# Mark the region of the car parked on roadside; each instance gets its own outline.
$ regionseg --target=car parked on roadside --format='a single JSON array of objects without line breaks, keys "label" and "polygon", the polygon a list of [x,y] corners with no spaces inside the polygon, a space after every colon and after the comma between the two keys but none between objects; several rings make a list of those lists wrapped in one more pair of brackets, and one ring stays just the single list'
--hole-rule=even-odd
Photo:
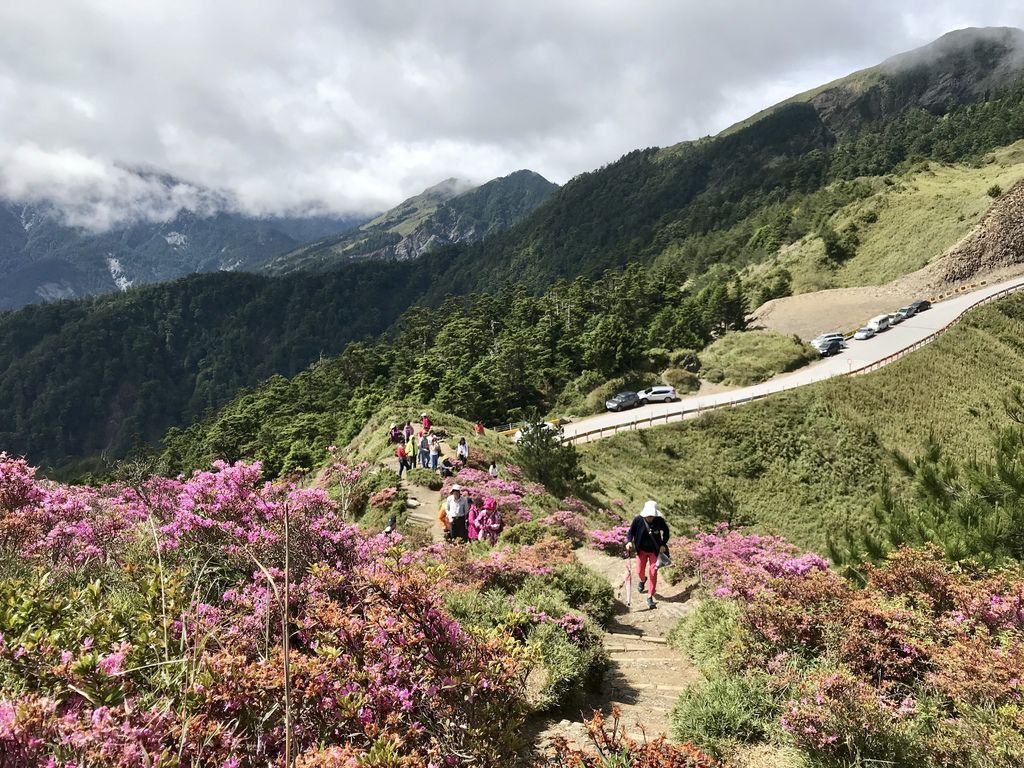
[{"label": "car parked on roadside", "polygon": [[832,342],[837,341],[843,346],[845,346],[845,337],[840,332],[831,332],[822,334],[817,337],[810,342],[811,345],[820,352],[823,348],[829,346]]},{"label": "car parked on roadside", "polygon": [[548,431],[555,431],[559,428],[555,423],[551,422],[542,422],[544,423],[525,424],[516,431],[511,438],[513,443],[518,443],[522,437],[524,432],[532,429],[539,428]]},{"label": "car parked on roadside", "polygon": [[822,357],[830,357],[835,355],[841,353],[845,345],[842,341],[833,338],[829,343],[816,348],[821,356]]},{"label": "car parked on roadside", "polygon": [[853,338],[856,340],[866,340],[871,338],[876,335],[875,331],[869,327],[862,327],[856,331]]},{"label": "car parked on roadside", "polygon": [[888,314],[882,314],[871,318],[865,326],[871,330],[876,334],[886,330],[890,327],[889,316]]},{"label": "car parked on roadside", "polygon": [[673,402],[678,398],[674,387],[666,385],[658,385],[638,391],[636,394],[642,404],[657,402]]},{"label": "car parked on roadside", "polygon": [[907,319],[915,314],[911,307],[907,306],[899,309],[894,315],[898,318],[897,322]]},{"label": "car parked on roadside", "polygon": [[909,307],[913,312],[915,314],[925,311],[931,308],[931,304],[929,300],[917,300],[911,303]]},{"label": "car parked on roadside", "polygon": [[890,327],[894,326],[902,322],[905,316],[901,316],[898,311],[888,313],[889,323]]},{"label": "car parked on roadside", "polygon": [[639,407],[642,403],[636,392],[621,392],[606,401],[606,410],[616,412]]}]

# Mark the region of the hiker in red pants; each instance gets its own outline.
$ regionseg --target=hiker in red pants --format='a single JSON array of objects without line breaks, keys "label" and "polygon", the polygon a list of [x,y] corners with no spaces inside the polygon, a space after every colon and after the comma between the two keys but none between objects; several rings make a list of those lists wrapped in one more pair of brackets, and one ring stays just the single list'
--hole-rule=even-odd
[{"label": "hiker in red pants", "polygon": [[638,591],[642,593],[646,592],[648,579],[650,583],[647,601],[648,608],[653,609],[657,607],[654,598],[656,592],[658,560],[661,554],[667,555],[667,545],[670,535],[669,528],[655,501],[648,500],[640,514],[632,521],[627,538],[627,552],[636,552],[639,578]]}]

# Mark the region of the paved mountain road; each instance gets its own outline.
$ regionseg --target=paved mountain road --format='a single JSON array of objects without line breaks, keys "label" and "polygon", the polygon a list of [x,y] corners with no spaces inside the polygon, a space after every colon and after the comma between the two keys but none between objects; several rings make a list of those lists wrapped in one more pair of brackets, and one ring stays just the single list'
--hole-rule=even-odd
[{"label": "paved mountain road", "polygon": [[[870,339],[862,341],[849,340],[847,348],[834,357],[824,359],[792,373],[777,376],[764,383],[714,394],[690,396],[673,403],[658,403],[619,413],[607,412],[563,425],[565,441],[579,444],[600,439],[620,431],[646,428],[695,417],[704,410],[761,398],[767,395],[858,371],[873,365],[884,364],[890,358],[924,341],[953,324],[963,312],[977,304],[1024,287],[1024,279],[1017,277],[1010,280],[990,285],[935,304],[929,310],[914,316]],[[823,328],[823,332],[839,329]]]}]

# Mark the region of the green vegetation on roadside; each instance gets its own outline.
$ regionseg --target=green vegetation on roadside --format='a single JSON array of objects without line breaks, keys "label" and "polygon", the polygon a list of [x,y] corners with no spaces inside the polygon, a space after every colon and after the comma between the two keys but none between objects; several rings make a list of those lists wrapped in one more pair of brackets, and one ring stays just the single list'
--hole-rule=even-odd
[{"label": "green vegetation on roadside", "polygon": [[738,386],[746,386],[765,381],[776,374],[792,371],[820,358],[820,354],[812,347],[794,336],[787,336],[769,331],[730,332],[715,341],[700,354],[701,377],[710,382]]},{"label": "green vegetation on roadside", "polygon": [[647,497],[658,499],[669,512],[670,522],[683,527],[702,520],[696,513],[717,488],[724,489],[739,515],[758,530],[780,534],[802,547],[824,553],[827,534],[866,523],[888,478],[896,495],[908,491],[907,481],[893,471],[892,450],[915,456],[931,434],[959,459],[988,452],[995,428],[1005,422],[1003,396],[1024,377],[1024,297],[1010,297],[974,311],[935,342],[900,361],[870,375],[826,381],[738,408],[714,412],[684,424],[621,434],[580,448],[584,470],[600,478],[600,498],[626,500],[628,509],[639,506]]}]

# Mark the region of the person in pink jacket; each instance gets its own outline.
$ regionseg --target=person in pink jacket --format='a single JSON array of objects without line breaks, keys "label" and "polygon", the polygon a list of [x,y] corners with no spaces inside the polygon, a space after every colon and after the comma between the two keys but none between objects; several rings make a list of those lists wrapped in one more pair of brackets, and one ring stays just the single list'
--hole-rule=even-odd
[{"label": "person in pink jacket", "polygon": [[477,500],[469,498],[469,509],[467,517],[467,528],[470,541],[477,541],[480,537],[479,521],[482,514],[482,511],[478,505]]},{"label": "person in pink jacket", "polygon": [[500,513],[497,509],[495,499],[487,497],[484,502],[484,507],[476,521],[476,525],[480,536],[480,540],[489,542],[492,546],[496,543],[499,535],[503,527],[503,521]]}]

